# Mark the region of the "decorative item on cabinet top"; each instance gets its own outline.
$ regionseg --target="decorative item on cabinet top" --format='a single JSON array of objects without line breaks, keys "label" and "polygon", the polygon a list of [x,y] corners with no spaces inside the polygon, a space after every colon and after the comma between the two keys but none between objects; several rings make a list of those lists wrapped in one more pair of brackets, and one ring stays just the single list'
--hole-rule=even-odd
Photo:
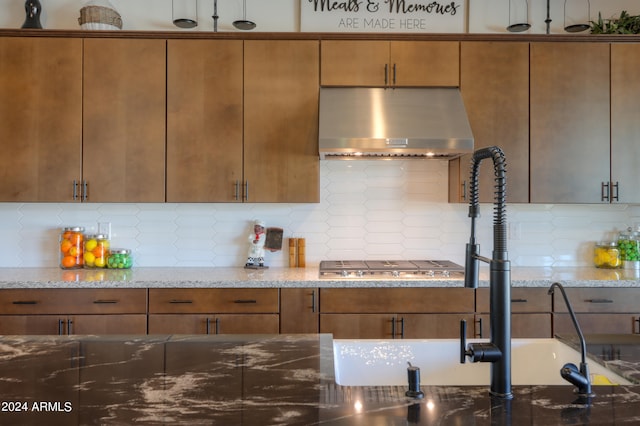
[{"label": "decorative item on cabinet top", "polygon": [[25,9],[26,17],[24,22],[21,28],[28,29],[42,29],[40,18],[42,8],[41,4],[39,0],[25,0]]},{"label": "decorative item on cabinet top", "polygon": [[[575,33],[584,31],[590,29],[590,0],[564,0],[564,16],[563,27],[566,32]],[[531,25],[529,22],[529,6],[527,0],[509,0],[509,24],[506,29],[510,32],[522,32],[530,29]],[[550,25],[552,21],[550,14],[550,0],[546,1],[546,17],[545,21],[546,27],[546,33],[550,34]],[[584,6],[586,6],[586,16],[581,16],[575,13],[580,13],[584,12]]]},{"label": "decorative item on cabinet top", "polygon": [[80,15],[78,21],[82,29],[91,30],[120,30],[123,26],[123,22],[121,16],[112,4],[107,0],[89,0],[80,10]]},{"label": "decorative item on cabinet top", "polygon": [[246,16],[246,0],[243,0],[243,17],[241,20],[237,20],[233,22],[233,26],[238,29],[243,30],[251,30],[255,28],[256,27],[256,23],[247,19]]},{"label": "decorative item on cabinet top", "polygon": [[198,24],[198,15],[197,11],[198,5],[198,0],[172,0],[172,14],[173,24],[179,28],[186,29],[195,28]]}]

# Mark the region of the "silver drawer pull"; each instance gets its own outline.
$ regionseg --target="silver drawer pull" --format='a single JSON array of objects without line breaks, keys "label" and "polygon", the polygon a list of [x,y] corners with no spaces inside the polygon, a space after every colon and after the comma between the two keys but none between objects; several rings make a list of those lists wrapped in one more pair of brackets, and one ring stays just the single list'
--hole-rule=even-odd
[{"label": "silver drawer pull", "polygon": [[169,303],[174,304],[191,304],[194,302],[191,300],[184,300],[172,299],[174,300],[170,300]]},{"label": "silver drawer pull", "polygon": [[15,305],[35,305],[39,302],[35,301],[31,301],[27,300],[28,301],[13,301],[12,303]]},{"label": "silver drawer pull", "polygon": [[237,299],[239,300],[234,300],[233,303],[240,304],[253,304],[257,303],[257,300],[245,299]]},{"label": "silver drawer pull", "polygon": [[117,304],[118,302],[118,300],[96,300],[92,302],[95,304]]},{"label": "silver drawer pull", "polygon": [[584,301],[586,302],[591,303],[597,304],[595,303],[613,303],[613,300],[607,299],[588,299]]}]

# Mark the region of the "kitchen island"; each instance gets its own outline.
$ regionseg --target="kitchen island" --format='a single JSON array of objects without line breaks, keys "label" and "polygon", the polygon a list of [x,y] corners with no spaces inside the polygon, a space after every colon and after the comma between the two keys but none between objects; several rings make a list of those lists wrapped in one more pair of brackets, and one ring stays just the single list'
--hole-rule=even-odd
[{"label": "kitchen island", "polygon": [[[55,425],[98,424],[129,425],[133,424],[300,425],[433,425],[508,425],[633,424],[640,421],[640,385],[622,386],[594,386],[596,396],[587,404],[573,395],[572,386],[513,386],[514,397],[512,401],[491,400],[486,386],[458,387],[427,386],[423,377],[424,399],[416,400],[405,396],[406,387],[343,387],[334,382],[331,335],[315,335],[192,336],[188,335],[121,336],[0,336],[1,424],[40,424]],[[615,336],[605,337],[589,348],[597,358],[604,343],[627,370],[638,370],[640,359],[637,352],[640,342],[637,336],[616,343]]]}]

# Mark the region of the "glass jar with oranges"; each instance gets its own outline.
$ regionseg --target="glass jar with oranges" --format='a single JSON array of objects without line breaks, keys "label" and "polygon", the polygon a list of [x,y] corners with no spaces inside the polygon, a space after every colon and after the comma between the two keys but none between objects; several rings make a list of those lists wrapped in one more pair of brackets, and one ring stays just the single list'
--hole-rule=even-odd
[{"label": "glass jar with oranges", "polygon": [[59,238],[60,258],[60,267],[63,269],[78,269],[83,267],[84,261],[84,227],[66,227],[63,228]]},{"label": "glass jar with oranges", "polygon": [[105,268],[107,264],[107,258],[109,254],[110,243],[108,238],[109,237],[103,234],[97,234],[93,235],[88,235],[85,237],[84,248],[84,264],[85,268]]}]

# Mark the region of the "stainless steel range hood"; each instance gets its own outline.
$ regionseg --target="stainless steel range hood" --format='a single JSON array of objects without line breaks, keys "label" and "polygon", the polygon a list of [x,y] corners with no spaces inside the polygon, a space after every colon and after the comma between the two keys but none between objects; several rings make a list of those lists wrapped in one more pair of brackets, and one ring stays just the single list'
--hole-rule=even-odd
[{"label": "stainless steel range hood", "polygon": [[473,152],[473,137],[459,89],[454,88],[321,88],[320,93],[319,126],[319,151],[321,159],[394,158],[439,158],[452,159],[464,154]]}]

